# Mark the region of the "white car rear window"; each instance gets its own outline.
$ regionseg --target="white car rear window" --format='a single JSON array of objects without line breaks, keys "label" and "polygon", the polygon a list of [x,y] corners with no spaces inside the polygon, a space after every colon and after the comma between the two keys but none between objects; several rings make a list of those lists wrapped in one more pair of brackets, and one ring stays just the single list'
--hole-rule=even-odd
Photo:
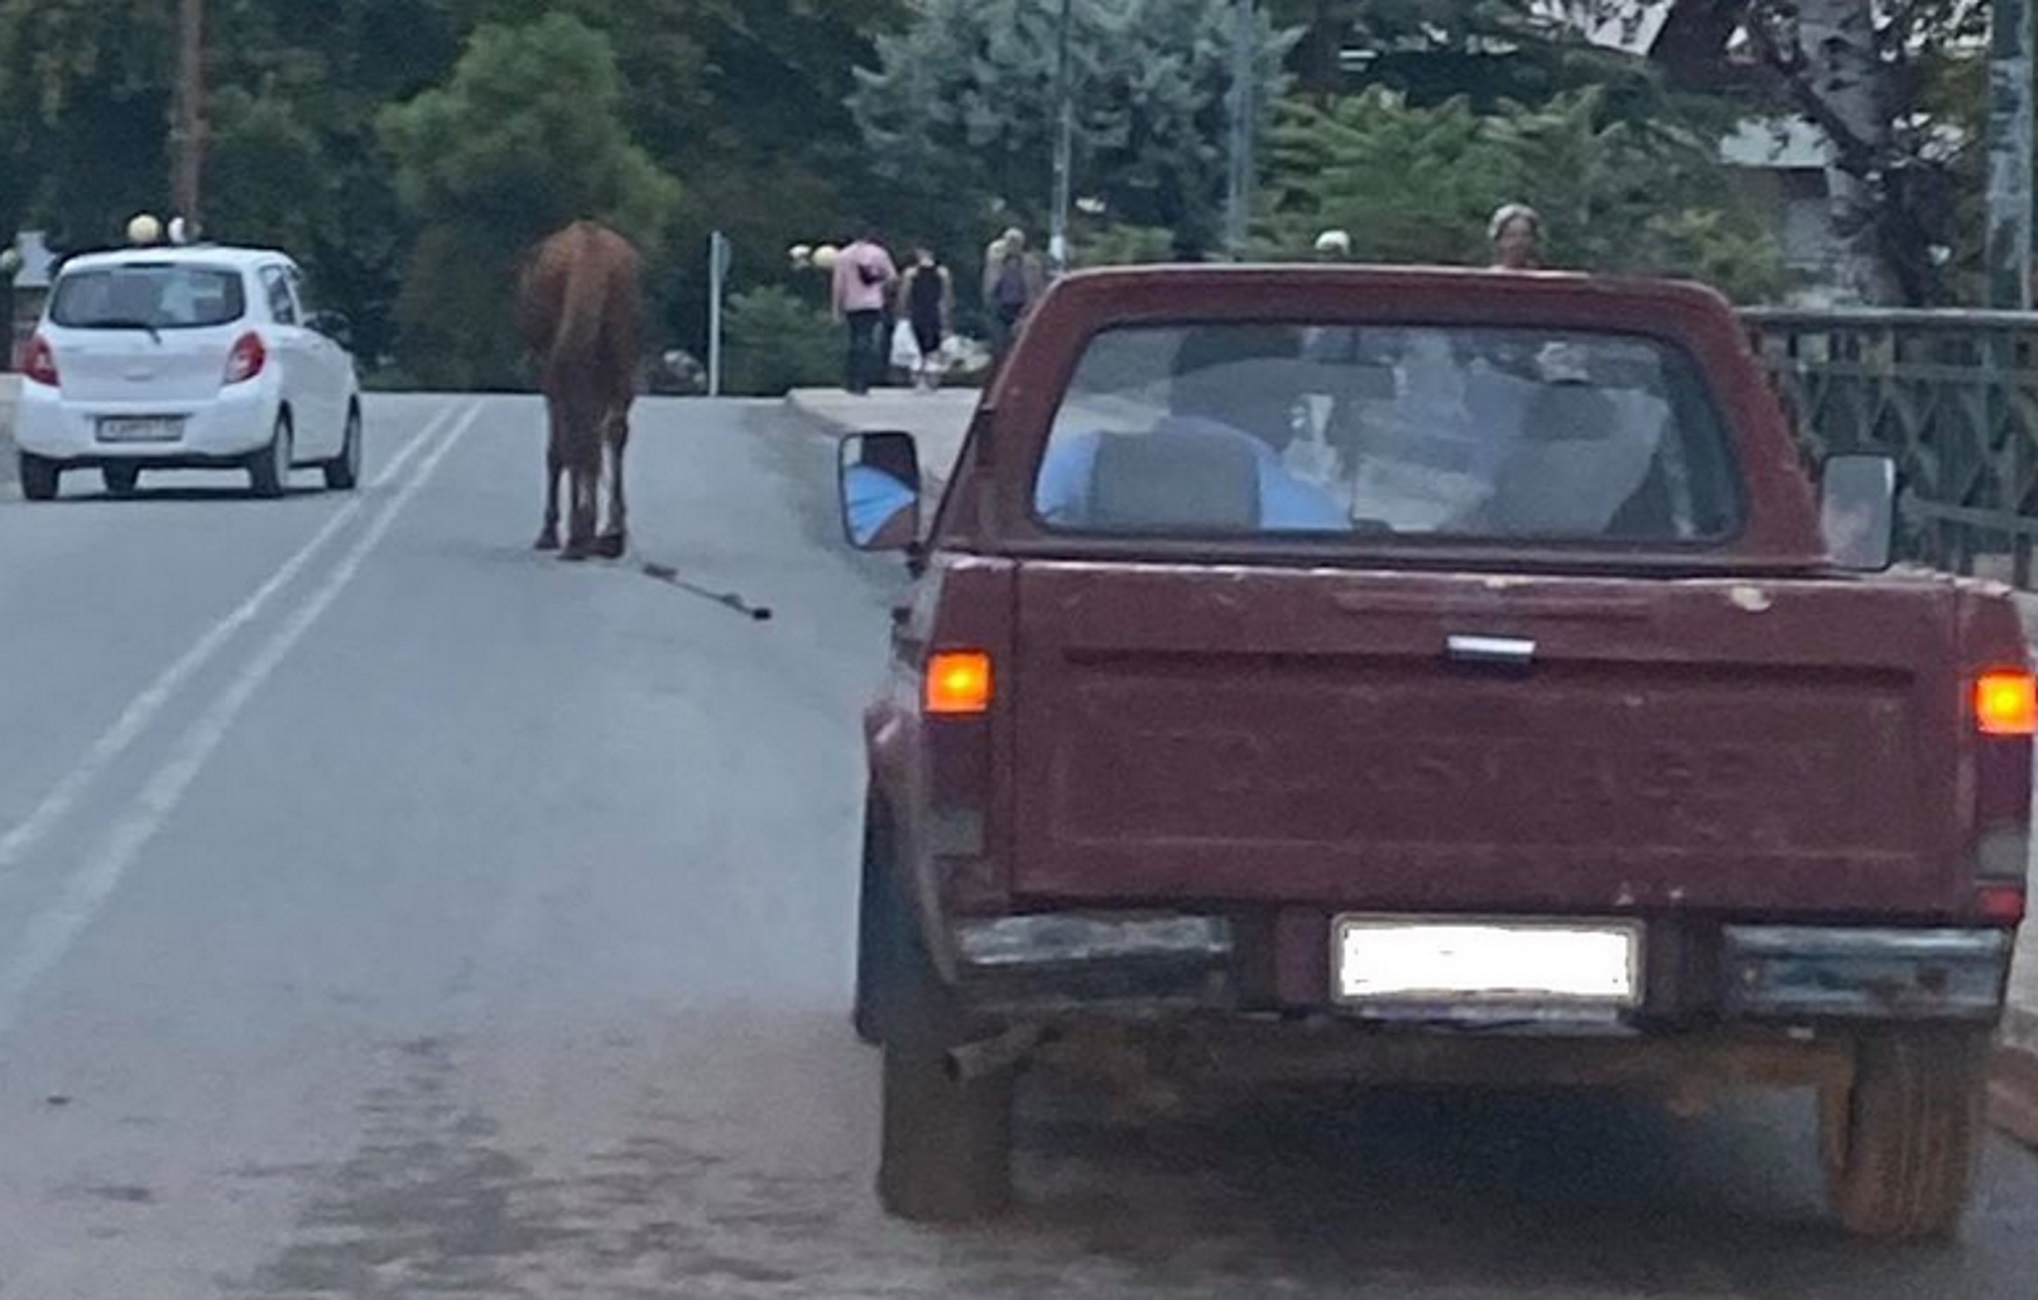
[{"label": "white car rear window", "polygon": [[242,276],[236,270],[172,264],[133,264],[71,271],[61,275],[50,310],[53,323],[68,328],[205,328],[233,323],[245,314],[246,304]]}]

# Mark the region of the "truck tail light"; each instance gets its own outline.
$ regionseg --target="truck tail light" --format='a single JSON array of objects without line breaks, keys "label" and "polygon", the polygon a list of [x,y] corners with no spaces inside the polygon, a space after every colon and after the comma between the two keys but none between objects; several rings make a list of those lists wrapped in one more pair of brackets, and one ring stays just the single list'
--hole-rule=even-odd
[{"label": "truck tail light", "polygon": [[227,361],[224,382],[229,385],[245,382],[260,375],[266,364],[267,354],[266,347],[259,334],[251,331],[242,335],[233,346]]},{"label": "truck tail light", "polygon": [[2016,926],[2024,920],[2026,909],[2026,893],[2022,886],[1999,885],[1982,888],[1977,895],[1978,909],[1984,919],[2000,925]]},{"label": "truck tail light", "polygon": [[1985,736],[2030,737],[2038,730],[2038,680],[2027,670],[1997,670],[1983,673],[1977,679],[1974,694],[1974,707],[1977,726]]},{"label": "truck tail light", "polygon": [[973,650],[936,651],[928,660],[924,676],[923,709],[929,716],[952,717],[980,716],[989,711],[993,688],[992,658],[985,652]]},{"label": "truck tail light", "polygon": [[30,339],[23,364],[23,375],[28,381],[53,388],[59,384],[59,373],[53,348],[44,335],[37,333]]},{"label": "truck tail light", "polygon": [[1987,670],[1976,678],[1972,703],[1976,729],[1973,869],[1977,884],[1976,908],[1985,919],[1996,924],[2015,925],[2023,919],[2031,850],[2030,827],[2033,786],[2033,731],[2038,728],[2038,686],[2029,670]]}]

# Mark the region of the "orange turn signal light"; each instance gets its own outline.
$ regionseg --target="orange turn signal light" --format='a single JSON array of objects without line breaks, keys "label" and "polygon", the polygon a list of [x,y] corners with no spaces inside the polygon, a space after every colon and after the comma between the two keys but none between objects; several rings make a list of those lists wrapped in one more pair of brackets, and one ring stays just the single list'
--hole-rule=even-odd
[{"label": "orange turn signal light", "polygon": [[2030,736],[2038,731],[2038,681],[2030,672],[2006,670],[1983,673],[1977,680],[1974,699],[1977,724],[1983,734],[1997,736]]},{"label": "orange turn signal light", "polygon": [[966,716],[983,714],[988,710],[992,695],[993,677],[991,657],[985,652],[969,650],[935,652],[929,659],[925,675],[924,708],[927,714],[937,716]]}]

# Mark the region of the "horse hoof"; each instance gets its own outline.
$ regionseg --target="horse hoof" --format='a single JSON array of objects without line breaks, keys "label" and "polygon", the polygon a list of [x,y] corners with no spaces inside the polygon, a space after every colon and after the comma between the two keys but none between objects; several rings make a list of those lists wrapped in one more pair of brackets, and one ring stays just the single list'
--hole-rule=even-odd
[{"label": "horse hoof", "polygon": [[627,551],[627,537],[620,533],[607,533],[597,538],[593,548],[596,555],[608,559],[621,559]]},{"label": "horse hoof", "polygon": [[555,551],[560,549],[560,541],[556,532],[548,530],[541,533],[534,543],[534,549],[543,552]]},{"label": "horse hoof", "polygon": [[564,562],[576,563],[583,562],[590,558],[591,549],[585,541],[575,540],[569,542],[559,553],[559,559]]}]

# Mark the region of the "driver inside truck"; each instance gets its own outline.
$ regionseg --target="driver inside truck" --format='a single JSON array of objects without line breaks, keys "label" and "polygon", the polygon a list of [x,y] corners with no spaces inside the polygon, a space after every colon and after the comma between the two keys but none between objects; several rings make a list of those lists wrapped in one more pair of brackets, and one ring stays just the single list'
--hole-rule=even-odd
[{"label": "driver inside truck", "polygon": [[[1327,490],[1290,470],[1282,456],[1294,439],[1302,339],[1299,331],[1285,326],[1207,325],[1186,332],[1170,366],[1166,414],[1145,434],[1109,434],[1095,430],[1053,436],[1041,465],[1035,493],[1036,511],[1045,522],[1063,527],[1195,527],[1204,523],[1220,531],[1350,531],[1351,517]],[[1211,506],[1227,496],[1244,498],[1238,509]],[[1243,492],[1227,492],[1235,483],[1212,485],[1212,477],[1242,481]]]}]

